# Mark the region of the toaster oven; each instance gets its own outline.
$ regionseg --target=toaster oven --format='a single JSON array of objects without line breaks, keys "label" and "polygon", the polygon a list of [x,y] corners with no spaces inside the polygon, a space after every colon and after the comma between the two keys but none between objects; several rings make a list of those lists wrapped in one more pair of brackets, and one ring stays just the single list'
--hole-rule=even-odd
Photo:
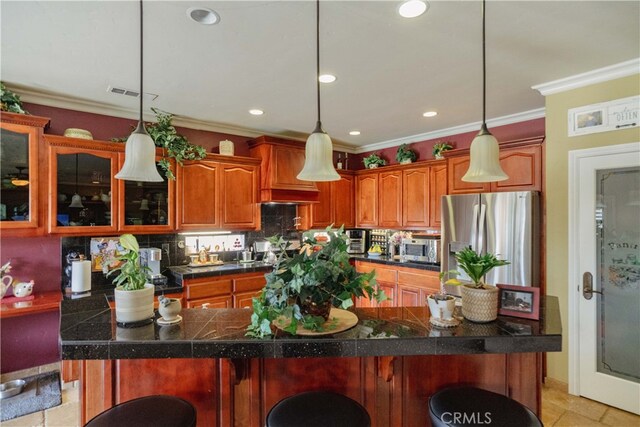
[{"label": "toaster oven", "polygon": [[402,261],[407,261],[431,263],[440,263],[441,256],[440,245],[440,238],[434,238],[408,238],[402,239],[400,246],[400,257]]}]

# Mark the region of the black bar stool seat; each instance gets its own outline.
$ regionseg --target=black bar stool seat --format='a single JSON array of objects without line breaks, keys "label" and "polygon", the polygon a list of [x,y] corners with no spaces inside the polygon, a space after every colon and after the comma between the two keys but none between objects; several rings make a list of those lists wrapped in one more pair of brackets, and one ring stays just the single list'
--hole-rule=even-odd
[{"label": "black bar stool seat", "polygon": [[314,391],[302,393],[284,398],[271,409],[267,416],[266,427],[368,427],[372,424],[369,415],[364,407],[359,403],[343,395],[325,391]]},{"label": "black bar stool seat", "polygon": [[451,387],[436,392],[429,398],[429,413],[433,427],[456,427],[478,425],[494,427],[542,427],[543,425],[539,419],[530,409],[514,400],[497,393],[473,387]]},{"label": "black bar stool seat", "polygon": [[156,395],[134,399],[117,405],[101,413],[89,421],[84,427],[196,427],[196,411],[192,404],[183,399],[174,396]]}]

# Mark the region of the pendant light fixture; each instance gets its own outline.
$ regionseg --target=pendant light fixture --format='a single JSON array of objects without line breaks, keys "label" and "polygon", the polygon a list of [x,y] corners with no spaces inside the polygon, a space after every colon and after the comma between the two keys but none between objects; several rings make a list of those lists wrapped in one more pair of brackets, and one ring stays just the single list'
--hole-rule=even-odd
[{"label": "pendant light fixture", "polygon": [[470,147],[470,164],[466,174],[462,177],[462,181],[471,182],[493,182],[506,180],[508,177],[501,167],[499,157],[499,145],[497,140],[488,130],[486,124],[486,70],[485,37],[485,0],[482,0],[482,61],[483,69],[482,73],[483,89],[482,125],[480,131],[473,140]]},{"label": "pendant light fixture", "polygon": [[76,183],[75,193],[72,197],[71,204],[68,206],[71,208],[84,208],[81,197],[79,194],[78,189],[78,153],[74,156],[76,157],[75,172],[75,185]]},{"label": "pendant light fixture", "polygon": [[155,160],[155,154],[156,148],[152,139],[145,129],[143,118],[143,99],[144,95],[143,88],[143,1],[140,0],[140,93],[139,91],[140,102],[139,121],[137,127],[127,140],[125,147],[125,158],[124,163],[121,169],[114,177],[118,179],[134,181],[155,182],[160,182],[164,180],[157,171]]},{"label": "pendant light fixture", "polygon": [[320,85],[320,46],[319,21],[320,7],[319,0],[316,0],[316,78],[317,100],[317,121],[316,126],[312,134],[307,138],[305,153],[305,162],[302,170],[297,176],[298,179],[304,181],[338,181],[340,178],[333,165],[333,155],[332,142],[328,134],[322,129],[321,118]]}]

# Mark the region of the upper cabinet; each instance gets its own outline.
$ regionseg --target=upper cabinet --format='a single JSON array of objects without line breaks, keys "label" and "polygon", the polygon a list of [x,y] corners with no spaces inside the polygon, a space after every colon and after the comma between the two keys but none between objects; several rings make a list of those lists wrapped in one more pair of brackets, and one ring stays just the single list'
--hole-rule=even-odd
[{"label": "upper cabinet", "polygon": [[213,228],[234,229],[255,229],[260,227],[260,214],[258,193],[259,171],[259,161],[251,158],[229,157],[214,155],[208,155],[206,160],[187,162],[177,168],[177,187],[176,192],[177,226],[178,230],[204,230]]},{"label": "upper cabinet", "polygon": [[44,127],[48,124],[49,119],[40,117],[2,112],[0,126],[0,170],[2,174],[2,180],[0,194],[0,228],[3,237],[16,236],[33,236],[43,234],[45,217],[44,206],[45,190],[42,186],[42,179],[39,149]]},{"label": "upper cabinet", "polygon": [[462,178],[466,173],[469,167],[470,159],[468,155],[464,156],[452,157],[447,160],[448,172],[448,194],[455,194],[481,193],[490,191],[490,183],[474,182],[468,182],[462,181]]},{"label": "upper cabinet", "polygon": [[439,164],[435,164],[430,167],[429,188],[429,223],[431,227],[441,227],[441,208],[442,196],[448,194],[447,189],[447,163],[444,161]]},{"label": "upper cabinet", "polygon": [[403,184],[402,199],[402,225],[410,228],[414,227],[419,228],[428,227],[430,223],[429,211],[430,207],[430,200],[429,196],[430,188],[429,184],[430,180],[429,166],[424,166],[403,170],[402,173]]},{"label": "upper cabinet", "polygon": [[356,177],[356,227],[374,227],[378,226],[378,210],[379,200],[378,196],[379,180],[379,175],[377,172],[369,173],[358,175]]},{"label": "upper cabinet", "polygon": [[392,171],[388,172],[379,172],[379,191],[378,198],[379,202],[378,215],[378,225],[387,228],[396,228],[402,226],[402,183],[403,185],[402,171]]},{"label": "upper cabinet", "polygon": [[355,215],[354,196],[355,192],[354,183],[354,172],[339,170],[340,180],[328,182],[317,182],[316,184],[319,191],[319,202],[307,206],[304,211],[309,217],[308,221],[305,221],[305,228],[323,228],[332,224],[337,228],[343,225],[346,228],[354,227],[355,223]]},{"label": "upper cabinet", "polygon": [[260,202],[284,202],[313,203],[319,200],[318,188],[314,182],[297,180],[297,175],[302,170],[305,159],[305,143],[267,136],[262,136],[249,142],[250,155],[261,160],[260,169]]},{"label": "upper cabinet", "polygon": [[49,232],[53,234],[96,234],[116,232],[118,228],[118,213],[116,208],[118,197],[118,185],[114,176],[118,170],[118,155],[122,148],[122,144],[94,141],[50,135],[44,136],[49,145]]}]

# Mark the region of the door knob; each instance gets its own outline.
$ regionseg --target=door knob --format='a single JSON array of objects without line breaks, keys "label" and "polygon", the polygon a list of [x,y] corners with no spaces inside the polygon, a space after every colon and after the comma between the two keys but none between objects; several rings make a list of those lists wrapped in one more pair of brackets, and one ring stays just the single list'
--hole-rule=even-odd
[{"label": "door knob", "polygon": [[583,284],[582,289],[583,297],[588,300],[592,299],[594,293],[603,295],[602,291],[597,291],[593,290],[593,275],[589,272],[585,272],[583,275]]}]

